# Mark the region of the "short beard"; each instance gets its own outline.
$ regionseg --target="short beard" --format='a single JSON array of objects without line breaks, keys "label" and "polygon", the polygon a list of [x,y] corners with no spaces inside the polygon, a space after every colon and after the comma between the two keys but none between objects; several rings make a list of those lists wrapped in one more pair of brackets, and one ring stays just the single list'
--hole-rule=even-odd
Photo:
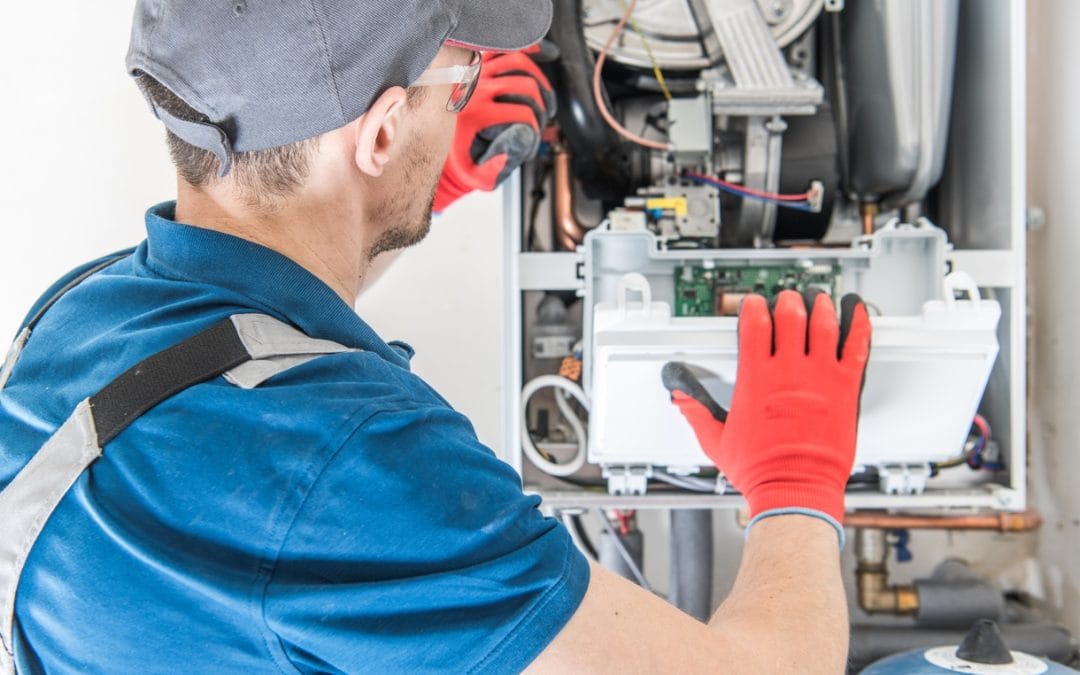
[{"label": "short beard", "polygon": [[368,255],[369,261],[386,252],[407,248],[419,243],[430,233],[432,211],[434,202],[434,189],[427,203],[420,221],[411,227],[403,225],[392,225],[382,232],[373,244]]},{"label": "short beard", "polygon": [[[372,223],[388,223],[385,230],[380,233],[370,248],[368,254],[369,261],[383,253],[410,247],[422,241],[430,232],[432,213],[439,176],[441,172],[441,162],[435,161],[425,155],[425,148],[419,142],[406,152],[403,175],[398,192],[379,203],[374,211]],[[422,202],[415,199],[416,190],[425,182],[430,184],[426,201]],[[417,203],[423,204],[422,210],[417,209]]]}]

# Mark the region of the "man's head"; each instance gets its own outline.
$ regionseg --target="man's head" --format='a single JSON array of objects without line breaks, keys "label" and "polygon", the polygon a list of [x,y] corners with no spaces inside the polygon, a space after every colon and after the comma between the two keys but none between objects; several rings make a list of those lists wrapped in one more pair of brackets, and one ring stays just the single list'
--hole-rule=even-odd
[{"label": "man's head", "polygon": [[182,183],[197,191],[225,192],[253,211],[272,212],[300,197],[382,228],[363,237],[369,255],[414,243],[426,234],[435,186],[453,135],[455,117],[445,104],[455,84],[409,88],[426,70],[468,65],[477,49],[517,50],[539,40],[551,19],[548,0],[318,0],[302,3],[270,3],[242,0],[207,5],[196,0],[138,0],[127,65],[168,130],[170,150]]}]

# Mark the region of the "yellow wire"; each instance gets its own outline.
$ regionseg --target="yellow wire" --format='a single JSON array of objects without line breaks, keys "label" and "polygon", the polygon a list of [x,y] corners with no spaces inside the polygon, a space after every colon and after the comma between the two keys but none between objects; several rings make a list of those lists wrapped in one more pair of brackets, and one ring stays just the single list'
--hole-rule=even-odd
[{"label": "yellow wire", "polygon": [[[649,43],[643,31],[631,14],[629,21],[632,27],[639,36],[650,60],[654,74],[657,80],[663,94],[668,101],[671,101],[673,97],[668,87]],[[626,0],[620,0],[623,10],[627,9]]]}]

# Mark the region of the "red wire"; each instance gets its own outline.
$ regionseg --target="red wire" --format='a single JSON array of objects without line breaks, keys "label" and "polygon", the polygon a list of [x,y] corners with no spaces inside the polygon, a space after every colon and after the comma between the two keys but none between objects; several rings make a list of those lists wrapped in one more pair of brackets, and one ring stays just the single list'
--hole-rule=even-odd
[{"label": "red wire", "polygon": [[761,191],[750,188],[714,177],[685,171],[685,175],[699,180],[716,182],[736,191],[742,192],[746,194],[776,201],[808,201],[813,195],[813,190],[798,194],[784,194]]},{"label": "red wire", "polygon": [[976,415],[974,419],[974,423],[987,442],[990,440],[991,432],[988,423],[982,415]]},{"label": "red wire", "polygon": [[603,95],[603,90],[601,80],[601,75],[604,63],[615,41],[623,31],[626,24],[632,15],[638,0],[631,0],[627,7],[623,16],[610,36],[607,42],[598,55],[594,68],[592,82],[593,94],[598,110],[606,123],[620,135],[634,143],[653,149],[661,151],[667,151],[672,149],[671,144],[646,139],[631,132],[621,125],[608,110]]}]

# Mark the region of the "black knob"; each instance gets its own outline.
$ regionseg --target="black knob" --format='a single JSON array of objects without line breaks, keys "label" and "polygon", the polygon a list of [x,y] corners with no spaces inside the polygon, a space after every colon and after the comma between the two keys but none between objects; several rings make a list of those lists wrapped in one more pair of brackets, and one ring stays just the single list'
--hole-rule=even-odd
[{"label": "black knob", "polygon": [[956,651],[956,657],[975,663],[984,664],[1005,664],[1014,662],[1012,656],[1002,637],[996,624],[992,620],[982,619],[977,622],[966,635]]}]

